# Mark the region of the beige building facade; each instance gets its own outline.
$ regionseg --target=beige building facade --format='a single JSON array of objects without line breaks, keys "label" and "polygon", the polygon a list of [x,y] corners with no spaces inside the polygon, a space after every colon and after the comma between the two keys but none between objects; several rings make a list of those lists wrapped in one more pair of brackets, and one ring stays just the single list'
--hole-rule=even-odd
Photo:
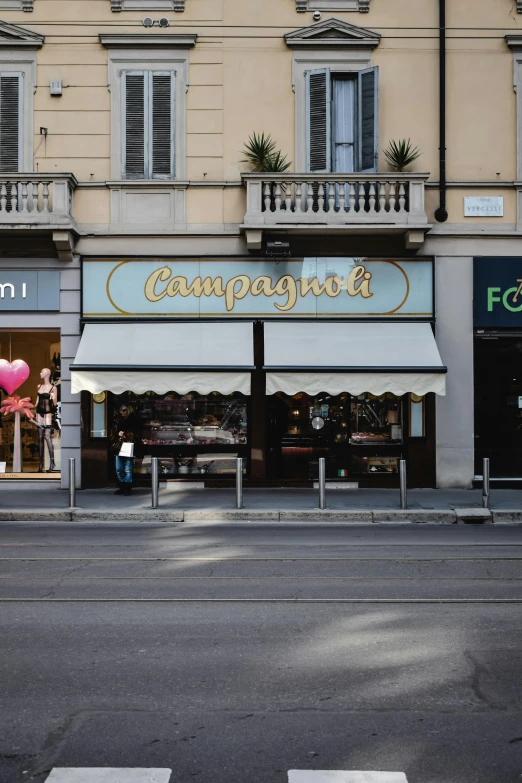
[{"label": "beige building facade", "polygon": [[[394,486],[400,458],[408,460],[412,486],[469,487],[481,473],[482,457],[490,457],[492,475],[506,480],[522,479],[519,443],[522,325],[517,325],[518,276],[522,271],[522,4],[511,0],[462,0],[445,8],[445,100],[441,101],[441,0],[140,0],[0,0],[0,348],[2,360],[26,360],[31,374],[17,390],[37,403],[40,366],[51,365],[51,384],[59,388],[59,416],[53,418],[54,471],[49,442],[27,422],[22,427],[23,468],[15,470],[10,417],[4,419],[5,476],[39,474],[67,482],[66,459],[75,457],[82,486],[103,486],[114,478],[109,436],[115,410],[127,403],[140,421],[136,477],[146,479],[154,455],[168,478],[210,484],[232,481],[236,456],[243,456],[246,480],[260,484],[310,486],[317,480],[318,458],[326,457],[328,481],[361,486]],[[291,165],[284,173],[256,172],[245,160],[244,146],[252,134],[270,134]],[[384,154],[391,140],[409,139],[422,153],[404,172],[393,169]],[[36,288],[31,304],[10,295],[26,274]],[[445,182],[441,177],[440,112],[446,120]],[[39,348],[23,354],[31,333]]]}]

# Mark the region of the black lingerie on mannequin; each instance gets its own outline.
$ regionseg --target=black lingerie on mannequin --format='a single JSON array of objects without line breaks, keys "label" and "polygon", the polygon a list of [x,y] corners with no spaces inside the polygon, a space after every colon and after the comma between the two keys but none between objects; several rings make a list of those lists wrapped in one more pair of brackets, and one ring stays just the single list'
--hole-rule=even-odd
[{"label": "black lingerie on mannequin", "polygon": [[45,393],[38,392],[37,399],[36,409],[36,413],[42,416],[53,414],[55,409],[54,403],[51,397],[51,394],[54,389],[54,386],[51,387],[51,392]]}]

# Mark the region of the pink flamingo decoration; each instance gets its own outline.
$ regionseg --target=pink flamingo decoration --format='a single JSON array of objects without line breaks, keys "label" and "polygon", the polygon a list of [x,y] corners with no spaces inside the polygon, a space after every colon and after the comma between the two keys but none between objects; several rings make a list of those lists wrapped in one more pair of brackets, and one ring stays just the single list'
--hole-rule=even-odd
[{"label": "pink flamingo decoration", "polygon": [[13,453],[13,473],[22,473],[21,429],[20,426],[21,414],[24,414],[30,420],[34,419],[35,415],[32,409],[34,406],[31,401],[31,397],[22,398],[18,395],[14,395],[2,401],[1,406],[1,413],[5,416],[11,413],[15,414],[14,448]]}]

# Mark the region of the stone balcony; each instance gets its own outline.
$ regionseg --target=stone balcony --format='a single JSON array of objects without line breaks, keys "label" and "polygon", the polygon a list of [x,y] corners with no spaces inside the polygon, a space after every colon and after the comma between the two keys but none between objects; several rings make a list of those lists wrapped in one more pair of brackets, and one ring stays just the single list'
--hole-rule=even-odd
[{"label": "stone balcony", "polygon": [[249,249],[257,250],[262,247],[263,233],[308,234],[378,234],[382,235],[403,234],[407,249],[417,249],[423,244],[425,234],[430,228],[424,206],[425,183],[429,174],[384,173],[366,174],[257,173],[241,175],[247,191],[247,211],[241,228],[245,232]]},{"label": "stone balcony", "polygon": [[0,233],[6,234],[12,231],[45,233],[50,232],[57,249],[60,260],[71,260],[74,240],[77,230],[73,215],[73,194],[78,184],[74,174],[18,173],[0,175]]}]

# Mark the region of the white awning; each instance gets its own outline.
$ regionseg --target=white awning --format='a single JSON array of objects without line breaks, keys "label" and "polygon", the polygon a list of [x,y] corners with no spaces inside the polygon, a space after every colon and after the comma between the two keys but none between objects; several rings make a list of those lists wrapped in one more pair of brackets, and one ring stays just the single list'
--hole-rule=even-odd
[{"label": "white awning", "polygon": [[85,327],[71,371],[72,394],[85,390],[95,393],[110,391],[117,394],[130,391],[140,394],[149,391],[164,393],[171,391],[183,394],[193,391],[204,394],[215,391],[227,394],[234,392],[250,395],[250,373],[254,369],[253,348],[253,323],[232,322],[128,323],[89,324]]},{"label": "white awning", "polygon": [[265,324],[265,367],[267,371],[267,395],[281,391],[291,395],[301,392],[316,394],[322,391],[335,395],[346,392],[356,395],[368,392],[378,395],[389,392],[399,396],[410,392],[420,395],[432,392],[445,396],[445,379],[446,367],[443,366],[430,323],[320,322],[292,323],[270,322]]}]

